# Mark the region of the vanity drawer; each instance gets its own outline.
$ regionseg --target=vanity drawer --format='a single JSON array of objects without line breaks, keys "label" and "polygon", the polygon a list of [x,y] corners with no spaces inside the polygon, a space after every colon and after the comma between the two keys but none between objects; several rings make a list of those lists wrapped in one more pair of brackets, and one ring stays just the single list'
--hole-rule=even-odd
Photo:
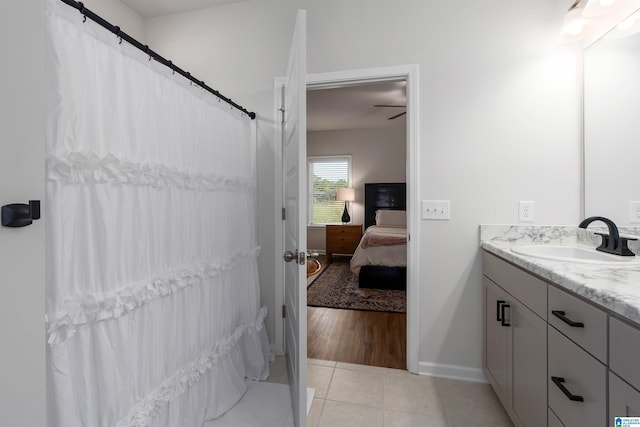
[{"label": "vanity drawer", "polygon": [[[607,368],[602,364],[552,327],[548,327],[548,392],[549,406],[566,427],[601,427],[607,425]],[[583,401],[573,401],[561,390],[560,385],[565,387],[568,392],[575,396],[581,396]],[[565,381],[556,384],[551,377],[561,378]]]},{"label": "vanity drawer", "polygon": [[545,320],[547,316],[547,284],[543,281],[503,260],[487,252],[483,252],[483,274],[505,290],[529,308]]},{"label": "vanity drawer", "polygon": [[599,309],[553,286],[549,286],[548,293],[548,322],[554,327],[603,363],[607,364],[607,314]]},{"label": "vanity drawer", "polygon": [[610,369],[616,373],[640,391],[640,330],[637,329],[615,318],[611,317],[609,326],[610,356]]},{"label": "vanity drawer", "polygon": [[612,419],[615,417],[640,417],[640,393],[617,376],[610,372],[609,379],[609,418]]}]

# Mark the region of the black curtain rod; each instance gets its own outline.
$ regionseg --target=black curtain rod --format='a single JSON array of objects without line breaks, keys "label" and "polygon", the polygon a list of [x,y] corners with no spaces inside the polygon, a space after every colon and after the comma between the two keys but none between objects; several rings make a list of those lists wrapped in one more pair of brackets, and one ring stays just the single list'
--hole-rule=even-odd
[{"label": "black curtain rod", "polygon": [[211,88],[202,81],[197,79],[190,74],[163,57],[145,45],[124,32],[118,26],[114,26],[103,18],[86,8],[82,2],[77,2],[74,0],[60,0],[64,3],[76,9],[86,18],[90,19],[114,34],[121,40],[127,41],[127,42],[150,56],[148,57],[166,66],[175,72],[201,87],[232,106],[248,115],[253,120],[256,116],[256,112],[250,112],[243,107],[224,96],[218,91]]}]

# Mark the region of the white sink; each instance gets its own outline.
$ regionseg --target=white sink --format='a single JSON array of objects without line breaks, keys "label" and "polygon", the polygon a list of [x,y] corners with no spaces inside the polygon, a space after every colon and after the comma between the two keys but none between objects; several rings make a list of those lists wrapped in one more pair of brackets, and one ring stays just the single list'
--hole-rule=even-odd
[{"label": "white sink", "polygon": [[534,245],[528,245],[512,247],[511,251],[518,254],[523,255],[546,259],[568,262],[601,265],[628,266],[640,266],[640,257],[634,256],[619,256],[597,251],[593,248],[574,246],[544,245]]}]

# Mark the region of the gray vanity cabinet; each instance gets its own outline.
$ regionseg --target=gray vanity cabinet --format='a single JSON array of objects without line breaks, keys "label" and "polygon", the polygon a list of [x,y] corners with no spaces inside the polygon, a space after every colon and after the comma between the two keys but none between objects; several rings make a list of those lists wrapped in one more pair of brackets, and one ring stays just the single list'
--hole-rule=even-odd
[{"label": "gray vanity cabinet", "polygon": [[640,417],[640,329],[638,325],[600,306],[566,291],[561,287],[546,281],[488,252],[483,252],[484,320],[484,369],[490,383],[514,424],[519,427],[600,427],[613,425],[614,417]]},{"label": "gray vanity cabinet", "polygon": [[484,357],[485,372],[492,386],[513,422],[518,426],[527,427],[539,427],[547,424],[547,386],[546,382],[547,364],[546,357],[547,353],[546,316],[546,284],[534,277],[492,255],[484,253],[484,336],[485,340]]}]

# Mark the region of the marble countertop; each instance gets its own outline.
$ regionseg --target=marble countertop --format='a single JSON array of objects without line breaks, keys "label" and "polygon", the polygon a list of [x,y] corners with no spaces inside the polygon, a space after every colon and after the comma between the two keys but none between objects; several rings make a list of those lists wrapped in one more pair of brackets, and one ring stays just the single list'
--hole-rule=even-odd
[{"label": "marble countertop", "polygon": [[605,308],[621,317],[640,325],[640,266],[627,266],[617,267],[574,263],[544,259],[518,254],[510,250],[516,246],[528,244],[581,245],[595,248],[593,233],[570,226],[510,226],[482,225],[480,229],[480,245],[483,249],[557,285],[589,300],[596,305]]}]

